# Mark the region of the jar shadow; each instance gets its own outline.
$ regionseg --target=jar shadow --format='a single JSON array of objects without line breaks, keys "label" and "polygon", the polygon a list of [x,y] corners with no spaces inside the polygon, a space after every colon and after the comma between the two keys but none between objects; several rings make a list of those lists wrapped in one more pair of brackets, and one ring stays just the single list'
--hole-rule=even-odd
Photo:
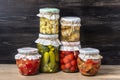
[{"label": "jar shadow", "polygon": [[105,66],[103,65],[100,69],[97,75],[101,75],[99,76],[104,75],[104,76],[107,75],[111,75],[115,74],[116,76],[117,72],[116,74],[117,70],[116,68],[116,71],[114,66],[109,66],[111,65]]}]

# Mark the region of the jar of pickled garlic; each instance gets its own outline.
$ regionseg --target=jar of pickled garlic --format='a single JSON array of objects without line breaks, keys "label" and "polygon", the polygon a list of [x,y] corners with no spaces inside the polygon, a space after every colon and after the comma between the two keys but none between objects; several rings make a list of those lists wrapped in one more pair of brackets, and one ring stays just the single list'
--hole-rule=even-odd
[{"label": "jar of pickled garlic", "polygon": [[20,48],[16,51],[18,51],[18,54],[15,55],[16,62],[17,68],[18,66],[19,72],[23,75],[33,75],[38,73],[39,72],[40,60],[41,56],[38,52],[38,49],[29,47],[24,47],[26,48]]},{"label": "jar of pickled garlic", "polygon": [[75,41],[80,41],[80,29],[81,23],[80,25],[81,19],[78,17],[62,17],[60,23],[61,21],[61,35],[60,39],[63,41],[70,41],[71,42],[72,41],[77,42]]},{"label": "jar of pickled garlic", "polygon": [[40,71],[43,72],[50,73],[59,71],[59,45],[60,43],[58,39],[58,35],[47,35],[39,34],[39,38],[34,42],[37,43],[37,47],[39,51],[39,52],[42,56],[41,61]]},{"label": "jar of pickled garlic", "polygon": [[40,17],[40,33],[45,34],[58,34],[59,30],[58,32],[59,28],[59,21],[58,23],[59,18],[59,14],[60,10],[56,8],[41,8],[39,11],[40,13],[36,15]]},{"label": "jar of pickled garlic", "polygon": [[102,56],[98,53],[101,52],[97,49],[93,48],[82,48],[81,50],[80,48],[80,52],[79,56],[77,60],[79,71],[80,71],[82,75],[91,76],[96,75],[100,67],[101,63]]},{"label": "jar of pickled garlic", "polygon": [[77,60],[79,52],[80,47],[81,49],[80,42],[68,42],[70,43],[66,42],[67,43],[63,42],[60,42],[63,44],[65,44],[61,46],[60,49],[60,67],[63,72],[72,73],[77,72],[78,71]]}]

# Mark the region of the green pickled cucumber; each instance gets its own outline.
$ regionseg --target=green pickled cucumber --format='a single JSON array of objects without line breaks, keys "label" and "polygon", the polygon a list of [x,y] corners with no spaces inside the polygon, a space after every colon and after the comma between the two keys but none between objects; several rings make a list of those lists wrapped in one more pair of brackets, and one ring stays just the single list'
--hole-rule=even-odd
[{"label": "green pickled cucumber", "polygon": [[43,62],[44,66],[46,64],[48,64],[50,56],[48,52],[45,52],[43,56]]},{"label": "green pickled cucumber", "polygon": [[55,58],[56,62],[59,62],[59,54],[57,53],[55,53]]},{"label": "green pickled cucumber", "polygon": [[59,62],[59,55],[58,48],[54,48],[56,49],[54,50],[56,62]]},{"label": "green pickled cucumber", "polygon": [[55,55],[53,51],[50,51],[49,53],[50,57],[50,61],[49,66],[52,70],[53,69],[56,63],[55,60]]}]

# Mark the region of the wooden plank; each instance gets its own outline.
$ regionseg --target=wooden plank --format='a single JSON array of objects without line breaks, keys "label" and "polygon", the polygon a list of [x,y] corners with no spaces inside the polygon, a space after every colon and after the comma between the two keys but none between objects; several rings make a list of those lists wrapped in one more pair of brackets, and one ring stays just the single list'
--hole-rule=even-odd
[{"label": "wooden plank", "polygon": [[19,73],[17,68],[16,65],[12,64],[11,65],[9,64],[0,64],[0,80],[10,80],[8,79],[14,80],[12,79],[19,80],[35,80],[33,79],[38,80],[119,80],[120,78],[120,66],[115,66],[111,65],[107,66],[109,65],[102,65],[102,66],[99,72],[96,76],[93,76],[89,77],[81,75],[78,71],[78,73],[65,73],[61,71],[57,73],[49,73],[51,74],[47,73],[41,73],[36,75],[30,76],[23,76],[20,74]]}]

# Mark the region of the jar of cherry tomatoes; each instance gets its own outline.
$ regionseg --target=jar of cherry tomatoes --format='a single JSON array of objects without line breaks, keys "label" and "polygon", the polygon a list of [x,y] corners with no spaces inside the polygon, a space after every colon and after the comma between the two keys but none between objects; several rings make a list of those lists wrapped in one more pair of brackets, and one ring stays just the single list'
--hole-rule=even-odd
[{"label": "jar of cherry tomatoes", "polygon": [[41,55],[38,53],[38,49],[29,47],[24,47],[26,48],[21,48],[17,49],[18,53],[18,54],[15,55],[16,62],[17,68],[18,66],[19,72],[23,75],[33,75],[38,73],[39,69]]},{"label": "jar of cherry tomatoes", "polygon": [[79,53],[79,49],[81,46],[80,47],[80,42],[68,42],[65,44],[65,42],[63,42],[61,43],[65,45],[62,45],[60,48],[60,66],[62,71],[69,73],[77,72],[78,71],[77,62],[77,58]]},{"label": "jar of cherry tomatoes", "polygon": [[96,75],[100,67],[101,63],[102,56],[98,53],[101,52],[97,49],[93,48],[82,48],[81,50],[80,48],[80,52],[79,56],[77,60],[79,71],[80,71],[82,75],[91,76]]}]

